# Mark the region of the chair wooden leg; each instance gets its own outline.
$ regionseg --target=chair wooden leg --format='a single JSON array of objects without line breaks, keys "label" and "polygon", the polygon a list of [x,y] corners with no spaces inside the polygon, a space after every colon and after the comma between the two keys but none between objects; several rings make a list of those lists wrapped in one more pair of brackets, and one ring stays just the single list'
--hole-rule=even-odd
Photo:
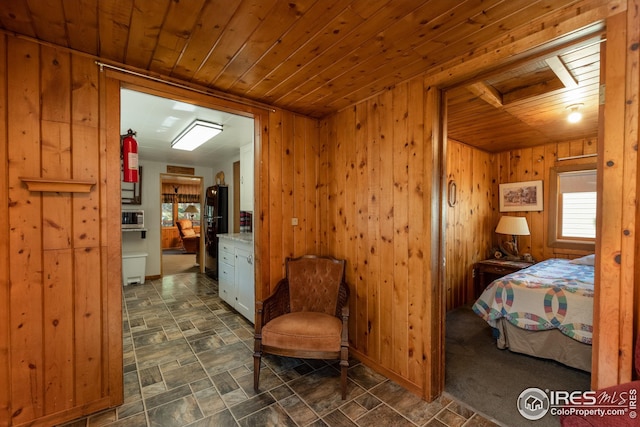
[{"label": "chair wooden leg", "polygon": [[345,358],[341,358],[340,364],[341,368],[341,382],[342,400],[346,400],[347,388],[347,372],[349,364],[348,360],[348,356]]},{"label": "chair wooden leg", "polygon": [[259,389],[259,378],[260,374],[261,358],[261,352],[255,352],[254,355],[254,389],[257,393]]}]

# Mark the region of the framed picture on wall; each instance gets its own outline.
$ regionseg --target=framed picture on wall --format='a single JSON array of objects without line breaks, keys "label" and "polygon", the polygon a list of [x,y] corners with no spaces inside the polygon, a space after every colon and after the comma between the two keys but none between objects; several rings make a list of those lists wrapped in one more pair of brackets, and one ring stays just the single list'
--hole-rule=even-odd
[{"label": "framed picture on wall", "polygon": [[500,212],[529,211],[543,211],[543,187],[542,180],[537,181],[530,181],[501,184],[499,186],[499,206]]}]

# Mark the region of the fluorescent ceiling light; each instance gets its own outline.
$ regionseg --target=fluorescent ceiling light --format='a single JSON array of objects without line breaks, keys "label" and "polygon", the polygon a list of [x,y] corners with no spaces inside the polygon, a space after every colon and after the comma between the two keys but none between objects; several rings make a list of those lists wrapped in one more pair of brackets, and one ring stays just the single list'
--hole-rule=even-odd
[{"label": "fluorescent ceiling light", "polygon": [[217,135],[222,132],[222,125],[201,120],[194,120],[171,144],[171,148],[176,149],[191,151],[198,147]]}]

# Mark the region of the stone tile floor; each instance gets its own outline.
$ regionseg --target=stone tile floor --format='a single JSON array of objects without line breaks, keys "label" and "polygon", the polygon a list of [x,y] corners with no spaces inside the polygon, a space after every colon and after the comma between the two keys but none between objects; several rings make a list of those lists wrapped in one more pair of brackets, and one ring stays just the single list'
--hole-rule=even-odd
[{"label": "stone tile floor", "polygon": [[130,285],[124,288],[124,405],[64,425],[64,427],[97,426],[141,427],[206,426],[241,426],[378,427],[382,426],[471,427],[488,427],[498,425],[445,394],[434,402],[428,403],[354,359],[350,361],[347,400],[340,400],[339,373],[334,362],[264,356],[259,393],[253,391],[253,326],[218,297],[216,282],[205,275],[192,273],[169,276],[140,285]]}]

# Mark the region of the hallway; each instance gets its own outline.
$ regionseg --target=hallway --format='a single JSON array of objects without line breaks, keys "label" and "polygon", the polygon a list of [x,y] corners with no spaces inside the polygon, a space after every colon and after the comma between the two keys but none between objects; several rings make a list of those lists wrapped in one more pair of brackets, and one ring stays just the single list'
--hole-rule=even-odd
[{"label": "hallway", "polygon": [[261,394],[256,394],[253,389],[253,326],[217,297],[217,282],[202,274],[186,273],[149,281],[142,285],[130,285],[124,288],[124,363],[125,403],[120,407],[69,423],[64,427],[108,426],[131,427],[154,426],[170,427],[175,426],[336,426],[370,426],[489,427],[497,425],[445,396],[432,403],[425,402],[403,388],[352,359],[350,368],[347,401],[340,400],[339,371],[332,362],[264,357],[261,375]]}]

